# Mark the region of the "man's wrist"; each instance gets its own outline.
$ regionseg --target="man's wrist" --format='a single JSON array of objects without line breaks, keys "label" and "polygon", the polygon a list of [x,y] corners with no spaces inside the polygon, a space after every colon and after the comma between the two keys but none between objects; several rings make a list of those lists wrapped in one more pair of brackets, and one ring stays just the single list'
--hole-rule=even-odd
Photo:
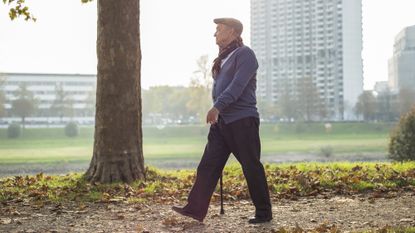
[{"label": "man's wrist", "polygon": [[212,109],[215,108],[218,112],[219,113],[223,110],[223,106],[218,102],[216,102],[212,108]]}]

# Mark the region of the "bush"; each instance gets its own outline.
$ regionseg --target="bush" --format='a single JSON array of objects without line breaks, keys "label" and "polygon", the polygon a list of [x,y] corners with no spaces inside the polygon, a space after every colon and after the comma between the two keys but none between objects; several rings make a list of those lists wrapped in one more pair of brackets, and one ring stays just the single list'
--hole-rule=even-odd
[{"label": "bush", "polygon": [[325,157],[328,158],[332,156],[333,154],[333,148],[330,146],[324,146],[320,148],[320,154]]},{"label": "bush", "polygon": [[21,136],[21,128],[20,124],[13,123],[8,126],[7,134],[8,138],[17,138]]},{"label": "bush", "polygon": [[415,106],[412,110],[403,116],[401,118],[399,123],[392,133],[391,136],[389,146],[389,158],[399,161],[411,160],[415,160]]},{"label": "bush", "polygon": [[69,122],[65,127],[65,135],[69,137],[75,137],[79,135],[79,129],[78,125],[74,122]]}]

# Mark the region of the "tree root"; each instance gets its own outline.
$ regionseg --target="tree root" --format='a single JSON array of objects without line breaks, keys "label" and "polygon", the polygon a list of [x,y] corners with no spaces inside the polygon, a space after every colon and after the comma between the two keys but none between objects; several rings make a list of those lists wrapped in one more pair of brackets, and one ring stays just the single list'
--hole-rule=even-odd
[{"label": "tree root", "polygon": [[138,158],[135,158],[131,155],[125,155],[125,154],[118,156],[116,160],[98,158],[98,154],[94,154],[94,155],[89,168],[85,175],[86,179],[92,183],[98,182],[101,183],[108,183],[119,182],[130,183],[136,180],[145,178],[145,172],[144,167],[139,165]]}]

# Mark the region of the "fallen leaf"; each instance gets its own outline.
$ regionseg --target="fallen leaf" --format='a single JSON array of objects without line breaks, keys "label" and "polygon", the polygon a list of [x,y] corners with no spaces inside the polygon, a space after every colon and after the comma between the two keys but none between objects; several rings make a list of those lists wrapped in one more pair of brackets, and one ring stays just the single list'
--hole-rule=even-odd
[{"label": "fallen leaf", "polygon": [[175,226],[179,224],[179,222],[176,217],[172,216],[170,216],[163,220],[162,224],[166,226]]},{"label": "fallen leaf", "polygon": [[6,225],[11,223],[12,221],[12,219],[8,218],[1,218],[0,221],[0,225]]},{"label": "fallen leaf", "polygon": [[400,219],[399,222],[406,223],[414,222],[413,221],[413,219],[409,218],[403,218],[405,219]]},{"label": "fallen leaf", "polygon": [[116,218],[116,220],[124,220],[125,218],[125,216],[123,215],[117,215]]}]

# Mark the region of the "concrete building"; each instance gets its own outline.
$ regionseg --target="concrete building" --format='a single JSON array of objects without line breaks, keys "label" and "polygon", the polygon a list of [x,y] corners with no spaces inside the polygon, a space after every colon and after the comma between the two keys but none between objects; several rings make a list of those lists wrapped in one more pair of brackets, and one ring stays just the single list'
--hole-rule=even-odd
[{"label": "concrete building", "polygon": [[389,59],[388,66],[388,77],[389,85],[392,91],[397,92],[402,89],[410,89],[415,90],[415,25],[408,27],[404,28],[395,38],[394,46],[393,51],[393,57]]},{"label": "concrete building", "polygon": [[[12,114],[12,101],[18,98],[17,93],[23,84],[32,93],[37,105],[37,109],[35,114],[27,119],[27,123],[59,123],[71,121],[76,121],[80,123],[93,123],[94,119],[94,111],[91,107],[91,103],[94,107],[95,97],[94,92],[96,89],[96,75],[88,74],[50,74],[28,73],[2,73],[0,75],[5,81],[3,88],[6,99],[5,107],[7,116],[1,120],[6,123],[16,122],[21,121],[19,117]],[[58,113],[51,108],[58,97],[58,89],[61,88],[65,96],[66,106],[70,105],[71,110],[71,114],[65,113]]]},{"label": "concrete building", "polygon": [[375,83],[373,90],[377,93],[382,93],[390,91],[390,90],[389,86],[388,81],[379,81]]},{"label": "concrete building", "polygon": [[361,0],[251,0],[251,45],[257,56],[260,66],[258,73],[258,99],[278,103],[281,93],[287,90],[295,95],[293,91],[298,84],[298,80],[302,78],[311,78],[326,106],[331,120],[352,120],[356,119],[353,109],[360,95],[363,91],[363,67],[361,55],[362,47],[362,9]]}]

